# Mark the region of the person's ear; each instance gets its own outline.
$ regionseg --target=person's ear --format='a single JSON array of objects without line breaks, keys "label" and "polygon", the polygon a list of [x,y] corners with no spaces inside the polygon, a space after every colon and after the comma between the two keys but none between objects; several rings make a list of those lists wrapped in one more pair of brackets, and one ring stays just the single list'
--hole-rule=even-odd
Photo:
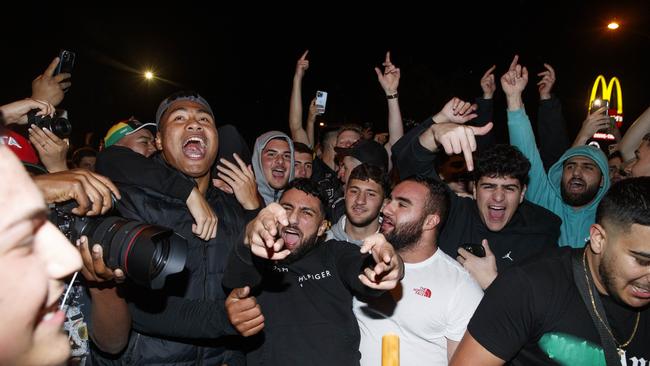
[{"label": "person's ear", "polygon": [[162,151],[163,149],[162,143],[161,140],[161,135],[159,130],[156,134],[155,143],[156,147],[158,151]]},{"label": "person's ear", "polygon": [[527,185],[523,185],[522,190],[520,196],[519,204],[520,202],[520,205],[523,201],[525,197],[525,194],[527,190]]},{"label": "person's ear", "polygon": [[433,230],[437,227],[440,222],[440,216],[437,214],[429,214],[425,219],[422,229],[425,230]]},{"label": "person's ear", "polygon": [[607,233],[605,229],[602,225],[596,223],[591,225],[590,230],[590,247],[592,251],[596,254],[602,254],[605,250],[607,243]]},{"label": "person's ear", "polygon": [[323,235],[327,230],[329,226],[329,221],[325,219],[324,219],[319,226],[317,233],[318,238],[319,237]]}]

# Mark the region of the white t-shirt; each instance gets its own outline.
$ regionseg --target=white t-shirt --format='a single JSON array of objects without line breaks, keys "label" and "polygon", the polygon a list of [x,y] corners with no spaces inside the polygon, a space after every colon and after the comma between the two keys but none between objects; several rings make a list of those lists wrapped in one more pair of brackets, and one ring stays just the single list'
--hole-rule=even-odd
[{"label": "white t-shirt", "polygon": [[448,365],[447,340],[460,341],[473,314],[483,295],[483,291],[471,276],[460,264],[439,249],[432,256],[423,262],[412,264],[405,264],[405,275],[399,286],[377,298],[369,298],[367,303],[355,297],[353,301],[353,309],[358,321],[361,334],[360,351],[362,355],[361,366],[381,366],[381,348],[382,336],[387,333],[397,334],[400,338],[400,364],[405,366],[416,365]]}]

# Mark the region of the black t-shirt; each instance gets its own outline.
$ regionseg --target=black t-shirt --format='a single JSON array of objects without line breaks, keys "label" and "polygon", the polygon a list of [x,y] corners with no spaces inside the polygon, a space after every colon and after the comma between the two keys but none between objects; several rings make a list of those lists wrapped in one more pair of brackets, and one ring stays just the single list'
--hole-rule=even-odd
[{"label": "black t-shirt", "polygon": [[[485,348],[494,355],[515,365],[605,365],[604,357],[598,332],[574,282],[570,248],[564,248],[556,255],[519,267],[514,267],[500,275],[486,291],[483,299],[468,326],[469,333]],[[647,306],[642,312],[636,335],[626,349],[626,365],[646,365],[650,358],[650,311]],[[600,296],[609,322],[618,341],[625,343],[632,333],[637,313],[618,304],[607,296]]]}]

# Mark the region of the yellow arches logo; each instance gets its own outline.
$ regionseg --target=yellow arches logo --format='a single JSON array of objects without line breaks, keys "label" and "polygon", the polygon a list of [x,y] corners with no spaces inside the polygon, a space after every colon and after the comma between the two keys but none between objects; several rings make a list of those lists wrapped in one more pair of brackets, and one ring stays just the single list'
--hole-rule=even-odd
[{"label": "yellow arches logo", "polygon": [[[617,77],[612,77],[608,83],[603,75],[598,75],[592,87],[589,103],[589,107],[590,113],[593,105],[594,101],[598,99],[598,94],[599,86],[602,91],[600,99],[608,101],[609,105],[609,115],[615,117],[616,123],[619,128],[622,124],[623,120],[623,104],[621,84]],[[616,92],[615,99],[616,103],[616,107],[614,108],[612,96],[612,92]],[[598,105],[601,103],[595,103]]]}]

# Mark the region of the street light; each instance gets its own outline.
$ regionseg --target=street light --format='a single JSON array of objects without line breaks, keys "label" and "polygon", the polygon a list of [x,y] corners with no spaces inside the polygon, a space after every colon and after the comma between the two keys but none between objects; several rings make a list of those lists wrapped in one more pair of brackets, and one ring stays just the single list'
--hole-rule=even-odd
[{"label": "street light", "polygon": [[607,28],[611,30],[615,30],[619,28],[619,23],[615,21],[611,21],[607,26]]},{"label": "street light", "polygon": [[154,77],[154,75],[152,71],[146,71],[144,74],[145,79],[150,80],[152,80]]}]

